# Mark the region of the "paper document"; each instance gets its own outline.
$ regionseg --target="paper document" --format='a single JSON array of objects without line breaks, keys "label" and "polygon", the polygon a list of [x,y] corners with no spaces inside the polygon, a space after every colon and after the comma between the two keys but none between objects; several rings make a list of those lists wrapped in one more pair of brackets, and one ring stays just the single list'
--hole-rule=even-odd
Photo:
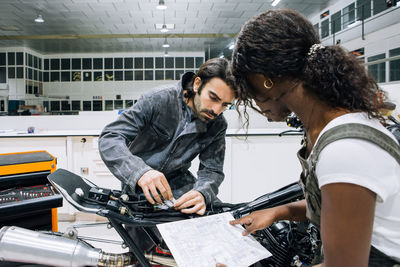
[{"label": "paper document", "polygon": [[272,255],[269,251],[260,244],[251,236],[242,236],[243,227],[239,225],[231,226],[228,221],[235,219],[229,212],[225,213],[185,220],[161,224],[156,225],[160,232],[179,267],[185,267],[189,266],[194,267],[212,267],[221,262],[229,267],[245,267]]}]

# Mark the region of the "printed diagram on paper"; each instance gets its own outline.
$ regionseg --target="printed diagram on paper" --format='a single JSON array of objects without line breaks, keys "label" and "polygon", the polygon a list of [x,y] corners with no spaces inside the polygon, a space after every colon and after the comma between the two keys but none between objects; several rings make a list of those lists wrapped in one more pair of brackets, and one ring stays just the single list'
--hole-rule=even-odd
[{"label": "printed diagram on paper", "polygon": [[264,258],[271,256],[271,253],[262,246],[251,236],[242,236],[243,227],[239,225],[233,226],[228,223],[235,218],[228,212],[220,214],[162,224],[158,224],[157,226],[170,250],[178,266],[209,267],[215,266],[216,263],[223,263],[229,267],[233,266],[237,267],[242,266],[248,266]]}]

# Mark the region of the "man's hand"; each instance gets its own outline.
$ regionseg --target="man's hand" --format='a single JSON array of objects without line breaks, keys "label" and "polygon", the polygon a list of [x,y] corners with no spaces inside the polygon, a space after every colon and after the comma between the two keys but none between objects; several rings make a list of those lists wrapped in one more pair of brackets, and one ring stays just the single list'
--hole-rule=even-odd
[{"label": "man's hand", "polygon": [[188,213],[186,214],[195,213],[201,215],[205,214],[206,206],[204,196],[198,191],[194,190],[191,190],[183,195],[175,202],[174,207],[176,209],[181,210],[182,213]]},{"label": "man's hand", "polygon": [[164,201],[160,198],[160,194],[164,200],[172,200],[173,196],[171,189],[167,180],[163,173],[155,170],[149,170],[139,179],[137,184],[141,187],[147,200],[152,204],[158,203],[162,203]]},{"label": "man's hand", "polygon": [[250,213],[250,214],[239,219],[230,221],[231,226],[232,225],[239,224],[243,224],[247,230],[242,231],[242,235],[248,235],[251,233],[255,233],[255,231],[264,229],[272,224],[275,220],[274,212],[273,209],[263,209],[265,210],[261,210]]}]

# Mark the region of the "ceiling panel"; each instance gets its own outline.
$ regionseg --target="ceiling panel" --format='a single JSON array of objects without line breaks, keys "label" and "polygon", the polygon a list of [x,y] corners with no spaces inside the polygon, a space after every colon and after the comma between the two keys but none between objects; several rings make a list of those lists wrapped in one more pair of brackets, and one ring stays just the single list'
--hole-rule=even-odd
[{"label": "ceiling panel", "polygon": [[[223,49],[233,40],[225,35],[235,36],[244,22],[255,15],[272,8],[271,1],[261,0],[164,0],[168,8],[164,12],[155,8],[159,0],[0,0],[1,4],[0,15],[0,47],[27,46],[44,54],[57,53],[89,52],[154,51],[163,51],[162,45],[165,36],[155,27],[156,23],[160,24],[164,22],[175,24],[175,28],[167,33],[168,41],[171,45],[169,51],[190,51],[207,50],[209,46],[218,49]],[[330,0],[282,0],[276,8],[292,8],[300,11],[306,16],[317,13],[329,6]],[[35,17],[41,13],[46,22],[39,24],[34,22]],[[17,27],[15,31],[5,31],[7,27]],[[215,38],[211,38],[209,34],[221,34]],[[66,39],[66,35],[74,35],[74,39]],[[22,40],[11,40],[17,35]],[[48,35],[47,39],[41,39],[43,35]],[[197,33],[201,36],[191,36]],[[148,34],[143,36],[137,34]]]}]

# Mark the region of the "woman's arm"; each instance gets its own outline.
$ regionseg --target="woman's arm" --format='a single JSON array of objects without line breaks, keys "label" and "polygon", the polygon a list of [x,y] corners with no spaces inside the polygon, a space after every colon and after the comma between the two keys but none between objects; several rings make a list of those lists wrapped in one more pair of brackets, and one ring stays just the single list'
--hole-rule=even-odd
[{"label": "woman's arm", "polygon": [[344,183],[334,183],[322,186],[321,191],[321,200],[322,204],[321,211],[321,235],[324,253],[324,263],[321,265],[325,267],[339,266],[344,267],[349,266],[368,266],[368,262],[370,249],[376,199],[376,194],[368,189],[354,184]]},{"label": "woman's arm", "polygon": [[243,224],[246,229],[243,233],[243,235],[248,235],[249,233],[253,233],[258,230],[261,230],[269,226],[276,221],[283,220],[302,221],[306,220],[306,204],[305,200],[299,200],[301,201],[294,202],[279,206],[267,209],[256,211],[248,215],[236,220],[230,222],[232,225],[237,224]]}]

